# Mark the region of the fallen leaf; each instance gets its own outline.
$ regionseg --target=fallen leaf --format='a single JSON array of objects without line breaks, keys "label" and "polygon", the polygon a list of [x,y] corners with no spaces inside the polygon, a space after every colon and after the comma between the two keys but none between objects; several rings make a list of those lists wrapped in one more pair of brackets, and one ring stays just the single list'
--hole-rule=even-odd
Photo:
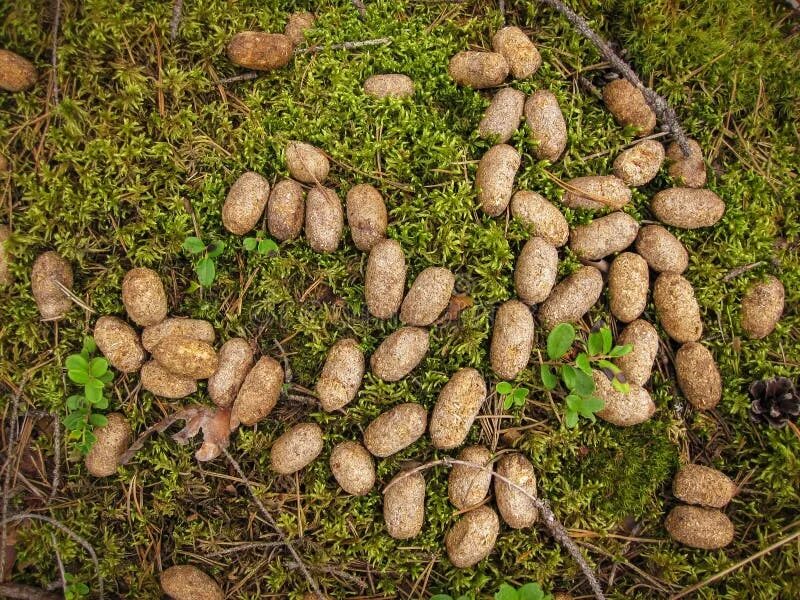
[{"label": "fallen leaf", "polygon": [[447,308],[441,321],[453,321],[458,319],[461,311],[473,306],[474,302],[472,298],[465,294],[453,294]]},{"label": "fallen leaf", "polygon": [[230,408],[218,408],[198,407],[187,416],[185,427],[180,431],[172,436],[177,443],[184,445],[193,437],[202,431],[203,441],[195,456],[198,461],[205,462],[216,458],[229,446],[230,422]]}]

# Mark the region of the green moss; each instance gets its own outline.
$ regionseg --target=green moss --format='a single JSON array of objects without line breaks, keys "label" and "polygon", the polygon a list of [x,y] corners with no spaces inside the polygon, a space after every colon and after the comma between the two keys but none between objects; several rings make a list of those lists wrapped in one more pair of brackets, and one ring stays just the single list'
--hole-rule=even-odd
[{"label": "green moss", "polygon": [[[379,490],[361,498],[346,497],[332,482],[326,459],[334,443],[359,437],[364,426],[385,408],[409,400],[431,407],[443,382],[456,368],[472,365],[488,375],[487,346],[495,305],[513,295],[513,261],[527,235],[519,223],[487,218],[477,210],[472,183],[478,159],[489,146],[474,131],[490,95],[456,87],[445,71],[450,56],[466,46],[487,47],[501,20],[493,4],[375,1],[361,19],[349,0],[314,4],[319,20],[308,36],[311,45],[389,36],[390,45],[300,54],[285,68],[255,80],[222,86],[216,80],[239,73],[223,54],[230,35],[244,28],[280,31],[290,10],[309,8],[307,2],[186,2],[177,41],[167,39],[171,2],[65,1],[59,55],[62,102],[46,109],[50,23],[39,2],[22,0],[0,7],[0,44],[34,59],[44,75],[31,93],[0,95],[0,149],[14,167],[0,221],[13,224],[14,284],[0,293],[0,380],[19,382],[30,369],[24,407],[62,412],[66,394],[60,366],[93,325],[93,316],[74,308],[58,325],[40,323],[30,292],[29,269],[39,251],[55,248],[74,265],[76,293],[99,314],[123,314],[118,288],[126,269],[149,265],[162,273],[174,313],[210,319],[223,339],[240,334],[256,340],[262,352],[277,355],[274,340],[286,340],[296,383],[311,388],[331,343],[344,336],[354,336],[368,353],[399,323],[370,320],[363,299],[364,256],[347,240],[335,254],[317,255],[301,240],[285,244],[273,257],[241,252],[241,240],[222,230],[219,211],[230,184],[246,169],[258,170],[272,181],[287,175],[282,154],[287,139],[302,139],[323,147],[334,160],[330,181],[342,198],[351,185],[366,182],[380,187],[390,211],[389,234],[403,245],[412,278],[428,265],[444,265],[456,272],[456,287],[475,301],[457,321],[436,326],[425,363],[404,381],[388,384],[368,375],[357,399],[344,416],[321,414],[298,402],[283,400],[269,420],[236,434],[232,448],[268,508],[297,543],[320,584],[335,597],[382,593],[391,597],[425,597],[428,591],[474,592],[488,598],[502,581],[541,581],[547,589],[571,588],[581,577],[568,555],[541,529],[503,532],[491,557],[467,572],[452,569],[444,556],[441,539],[455,517],[446,497],[446,469],[429,470],[425,533],[409,543],[392,540],[383,531]],[[798,374],[800,185],[797,175],[800,43],[782,3],[720,0],[698,3],[581,0],[572,4],[609,38],[625,46],[636,69],[668,98],[711,159],[708,184],[726,200],[726,216],[712,231],[676,232],[692,253],[688,274],[704,312],[707,339],[723,374],[724,399],[714,414],[698,415],[687,408],[667,370],[653,378],[658,412],[652,422],[630,429],[584,424],[576,431],[562,429],[531,368],[519,377],[532,391],[528,407],[504,424],[529,427],[515,444],[535,462],[540,490],[569,529],[595,532],[584,549],[605,578],[617,562],[611,598],[655,598],[648,575],[670,592],[704,579],[780,539],[795,523],[800,479],[796,439],[789,430],[769,431],[748,422],[746,387],[754,378]],[[48,512],[92,541],[111,597],[159,598],[158,571],[174,563],[194,562],[214,574],[235,597],[291,596],[307,586],[281,550],[259,549],[208,558],[235,543],[277,539],[222,461],[202,465],[166,435],[153,439],[117,477],[94,481],[77,461],[65,468],[63,487]],[[580,92],[571,75],[578,71],[600,84],[597,52],[558,16],[531,0],[508,4],[510,20],[531,28],[545,62],[532,80],[511,84],[527,93],[547,88],[558,96],[569,125],[569,150],[556,165],[535,161],[525,126],[511,140],[524,155],[516,185],[558,200],[562,193],[553,179],[608,173],[619,149],[632,140],[593,96]],[[666,542],[662,514],[672,506],[669,484],[677,463],[688,457],[717,466],[745,485],[728,510],[737,528],[736,542],[723,552],[694,552]],[[698,598],[797,597],[798,546],[789,545],[698,591]],[[787,313],[772,336],[758,342],[740,338],[738,303],[745,286],[767,273],[778,274],[787,289]],[[326,452],[297,479],[273,476],[268,467],[271,440],[300,418],[315,420],[326,428]],[[36,522],[21,531],[15,580],[44,586],[58,577],[50,526]],[[140,431],[178,407],[139,390],[131,376],[120,378],[112,404]],[[227,241],[214,287],[200,291],[181,242],[194,231],[190,205],[203,237]],[[418,83],[414,99],[375,101],[359,87],[367,75],[403,71]],[[94,586],[93,569],[82,548],[56,531],[59,553],[68,571]],[[383,484],[406,462],[440,457],[425,439],[377,466]],[[664,173],[635,193],[630,213],[647,220],[649,196],[671,182]],[[761,266],[727,282],[723,278],[732,268],[760,261]],[[52,439],[42,434],[30,443],[52,457]],[[633,521],[641,543],[617,539]],[[572,224],[587,221],[589,213],[565,211]],[[567,274],[579,264],[567,253],[560,269]],[[14,511],[26,505],[27,491],[11,500]],[[341,571],[368,583],[363,590]],[[604,306],[590,318],[609,318]]]}]

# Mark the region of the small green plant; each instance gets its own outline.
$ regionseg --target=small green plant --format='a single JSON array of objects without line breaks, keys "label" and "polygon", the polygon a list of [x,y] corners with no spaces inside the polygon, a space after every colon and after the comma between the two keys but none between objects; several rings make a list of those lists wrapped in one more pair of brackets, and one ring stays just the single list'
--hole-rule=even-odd
[{"label": "small green plant", "polygon": [[604,402],[594,395],[595,385],[592,376],[593,369],[597,368],[612,375],[611,385],[618,391],[626,394],[629,390],[629,385],[625,382],[620,370],[610,359],[621,357],[632,351],[632,345],[614,346],[610,327],[604,326],[590,333],[582,351],[577,354],[573,362],[565,362],[561,360],[570,353],[576,338],[576,332],[572,324],[562,323],[555,327],[550,333],[547,340],[547,354],[550,361],[541,363],[540,374],[544,387],[549,390],[555,390],[561,383],[567,392],[565,399],[565,421],[568,428],[576,427],[580,416],[595,422],[595,413],[604,408]]},{"label": "small green plant", "polygon": [[496,391],[503,399],[503,405],[506,410],[508,410],[513,407],[523,407],[528,397],[529,389],[522,387],[514,387],[511,383],[503,381],[505,382],[499,382],[496,386]]},{"label": "small green plant", "polygon": [[469,594],[461,595],[454,598],[454,597],[449,594],[438,594],[431,596],[430,600],[473,600],[473,596]]},{"label": "small green plant", "polygon": [[221,255],[225,248],[225,242],[217,240],[208,245],[200,237],[188,236],[181,247],[194,257],[194,268],[201,286],[208,287],[212,284],[216,276],[216,268],[215,259]]},{"label": "small green plant", "polygon": [[65,600],[78,600],[87,597],[90,592],[89,586],[82,582],[78,581],[74,575],[70,573],[66,573],[65,576],[66,586],[64,589],[64,596]]},{"label": "small green plant", "polygon": [[95,357],[96,347],[93,337],[85,336],[81,353],[70,355],[65,362],[68,379],[83,388],[83,393],[69,396],[66,401],[67,409],[64,425],[69,432],[68,438],[75,441],[80,452],[84,454],[88,453],[96,440],[91,428],[104,426],[108,423],[105,415],[92,411],[107,409],[109,400],[104,396],[104,388],[113,381],[114,375],[109,369],[107,360],[102,357]]},{"label": "small green plant", "polygon": [[494,595],[494,600],[552,600],[552,595],[544,592],[538,583],[527,583],[518,588],[515,588],[509,584],[503,583]]},{"label": "small green plant", "polygon": [[255,251],[260,254],[266,254],[278,250],[278,246],[275,241],[267,237],[265,237],[263,231],[259,231],[255,237],[246,237],[243,241],[243,247],[245,251],[250,252]]}]

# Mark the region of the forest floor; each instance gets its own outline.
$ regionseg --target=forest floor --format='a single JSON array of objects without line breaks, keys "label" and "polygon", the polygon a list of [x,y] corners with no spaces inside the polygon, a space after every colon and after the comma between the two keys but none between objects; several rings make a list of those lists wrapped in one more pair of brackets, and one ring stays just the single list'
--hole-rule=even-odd
[{"label": "forest floor", "polygon": [[[362,427],[388,406],[412,400],[431,407],[442,384],[457,367],[474,366],[488,376],[488,341],[494,308],[513,295],[513,259],[528,236],[520,224],[479,213],[473,187],[477,161],[490,145],[474,132],[491,95],[456,86],[446,71],[450,56],[467,47],[487,47],[504,20],[496,5],[481,2],[367,1],[363,16],[351,1],[186,0],[175,40],[169,40],[170,1],[63,0],[58,48],[59,103],[50,92],[51,16],[45,2],[16,0],[0,7],[0,45],[32,59],[43,74],[31,92],[0,95],[0,153],[8,157],[13,173],[0,176],[0,221],[11,226],[14,283],[0,291],[0,409],[8,425],[18,389],[21,438],[9,462],[6,429],[2,439],[10,514],[27,510],[59,520],[88,541],[97,552],[107,597],[158,598],[160,571],[174,564],[195,563],[218,580],[231,598],[298,598],[309,585],[281,546],[244,546],[277,541],[239,477],[222,458],[202,465],[167,436],[154,437],[115,477],[93,479],[68,441],[56,455],[52,423],[30,410],[66,415],[65,398],[75,390],[63,375],[64,358],[79,351],[98,314],[122,314],[120,279],[133,266],[154,267],[166,284],[172,313],[211,320],[221,340],[240,335],[256,342],[264,354],[281,356],[273,340],[282,340],[297,384],[311,389],[330,345],[344,335],[354,336],[370,352],[397,324],[367,318],[361,279],[366,257],[348,239],[334,254],[315,254],[301,238],[268,255],[246,252],[221,226],[220,211],[228,188],[244,170],[255,170],[273,182],[286,174],[282,149],[291,138],[311,142],[332,156],[331,183],[342,197],[353,184],[370,183],[380,188],[389,209],[390,233],[406,250],[410,279],[429,265],[444,265],[456,273],[456,291],[470,296],[473,304],[433,330],[429,356],[408,379],[389,385],[368,374],[357,399],[342,416],[324,413],[314,405],[283,399],[268,420],[234,434],[231,448],[261,499],[296,545],[320,587],[335,598],[426,598],[440,592],[491,597],[502,582],[536,582],[586,598],[591,592],[568,554],[541,528],[502,531],[493,554],[473,569],[455,570],[446,559],[442,539],[453,521],[444,467],[429,470],[424,533],[409,542],[393,541],[382,526],[380,488],[359,499],[344,495],[332,480],[326,457],[335,442],[359,438]],[[770,429],[750,421],[747,388],[754,379],[800,375],[800,133],[800,15],[778,1],[575,0],[570,4],[620,49],[645,82],[667,98],[707,159],[710,188],[725,200],[727,213],[715,228],[675,232],[691,253],[686,276],[695,288],[705,322],[705,340],[720,365],[724,400],[711,412],[697,412],[682,397],[673,378],[673,345],[663,344],[651,387],[658,409],[652,420],[631,429],[584,421],[574,430],[562,426],[562,407],[548,401],[533,363],[518,380],[532,391],[527,405],[504,412],[498,446],[514,445],[532,459],[543,495],[593,565],[609,598],[668,598],[747,559],[800,529],[800,442],[796,428]],[[580,75],[601,87],[609,70],[595,49],[560,16],[534,1],[506,1],[505,19],[528,30],[545,59],[536,76],[510,84],[527,93],[544,88],[556,93],[568,123],[567,154],[555,165],[536,161],[524,126],[510,142],[524,154],[515,185],[558,200],[557,179],[610,172],[614,156],[634,139],[577,80]],[[689,461],[714,466],[733,478],[741,490],[726,510],[736,527],[735,541],[722,551],[690,550],[668,539],[663,517],[675,503],[669,484],[679,464]],[[389,45],[299,54],[287,67],[246,82],[219,83],[241,72],[226,59],[225,45],[234,33],[248,29],[282,32],[289,11],[309,9],[319,17],[308,45],[390,37]],[[72,581],[98,591],[95,569],[82,546],[47,522],[30,521],[18,529],[13,581],[42,588],[60,580],[59,560]],[[693,592],[694,598],[800,598],[800,538]],[[30,267],[39,252],[55,249],[75,268],[75,293],[93,313],[76,306],[58,323],[41,323],[30,291]],[[774,333],[757,342],[742,336],[738,313],[743,289],[768,273],[780,277],[787,291],[785,314]],[[303,419],[317,421],[327,433],[323,456],[297,476],[278,477],[269,470],[269,444],[290,425]],[[117,376],[109,410],[122,411],[138,433],[178,407],[139,389],[137,376]],[[226,242],[213,286],[202,290],[181,243],[194,234]],[[418,86],[413,99],[378,101],[363,95],[365,77],[382,72],[405,72]],[[377,465],[381,487],[407,461],[427,461],[442,456],[424,439]],[[670,182],[664,173],[635,193],[631,214],[647,220],[649,196]],[[599,304],[586,319],[587,327],[609,313]],[[491,419],[471,437],[493,435]],[[571,224],[588,217],[566,210]],[[562,276],[579,263],[568,256]],[[58,455],[57,488],[50,495]]]}]

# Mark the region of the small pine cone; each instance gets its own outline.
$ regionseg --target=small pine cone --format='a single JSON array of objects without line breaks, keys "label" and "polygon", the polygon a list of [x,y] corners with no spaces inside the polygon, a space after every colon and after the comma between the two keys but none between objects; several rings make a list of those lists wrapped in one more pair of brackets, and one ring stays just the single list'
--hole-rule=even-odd
[{"label": "small pine cone", "polygon": [[775,428],[783,427],[790,419],[795,421],[800,413],[800,393],[790,378],[777,377],[769,380],[762,380],[752,383],[749,389],[749,394],[752,399],[750,413],[753,421],[766,423]]}]

